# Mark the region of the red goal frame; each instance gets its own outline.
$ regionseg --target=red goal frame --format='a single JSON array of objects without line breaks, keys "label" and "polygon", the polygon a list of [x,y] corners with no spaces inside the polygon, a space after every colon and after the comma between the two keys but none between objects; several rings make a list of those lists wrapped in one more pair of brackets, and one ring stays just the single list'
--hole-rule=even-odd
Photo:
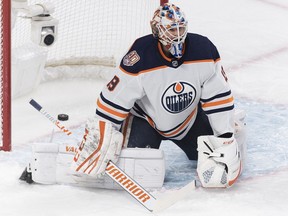
[{"label": "red goal frame", "polygon": [[1,100],[2,126],[2,141],[1,139],[2,146],[0,146],[0,150],[9,151],[11,150],[11,12],[10,14],[11,8],[11,0],[1,0],[2,7],[1,16],[1,21],[2,29],[0,38],[2,39],[1,44],[2,55],[0,59],[1,59],[1,83],[2,81],[1,89],[2,94],[1,96]]}]

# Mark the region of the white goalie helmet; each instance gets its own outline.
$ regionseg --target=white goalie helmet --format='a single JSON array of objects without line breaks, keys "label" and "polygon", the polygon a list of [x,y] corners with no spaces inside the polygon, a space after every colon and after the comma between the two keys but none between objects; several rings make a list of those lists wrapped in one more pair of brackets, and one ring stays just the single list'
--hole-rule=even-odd
[{"label": "white goalie helmet", "polygon": [[173,4],[166,3],[158,8],[154,13],[153,17],[150,23],[151,25],[153,36],[159,40],[170,52],[173,56],[177,58],[181,58],[182,56],[184,42],[187,34],[188,27],[188,23],[183,12],[182,12],[180,8]]}]

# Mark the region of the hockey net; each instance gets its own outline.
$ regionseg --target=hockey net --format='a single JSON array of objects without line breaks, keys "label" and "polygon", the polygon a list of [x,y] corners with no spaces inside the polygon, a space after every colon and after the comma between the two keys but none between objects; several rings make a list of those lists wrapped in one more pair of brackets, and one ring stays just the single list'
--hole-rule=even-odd
[{"label": "hockey net", "polygon": [[[48,0],[55,6],[55,11],[51,14],[55,19],[59,20],[55,43],[51,46],[47,47],[41,47],[31,42],[31,19],[24,18],[22,13],[12,11],[12,15],[16,15],[12,20],[10,26],[10,8],[13,8],[13,1],[19,2],[26,2],[25,0],[12,0],[12,7],[9,1],[1,0],[1,90],[1,135],[0,150],[11,150],[11,98],[13,98],[13,76],[19,72],[17,67],[12,64],[12,86],[10,86],[10,76],[11,72],[10,67],[10,50],[12,50],[12,63],[14,56],[27,52],[27,57],[40,52],[45,53],[44,75],[40,78],[48,80],[70,75],[84,77],[106,76],[93,68],[88,72],[85,70],[79,70],[79,66],[84,67],[115,67],[123,54],[129,49],[135,39],[146,34],[151,33],[150,26],[150,21],[156,8],[168,0],[120,0],[116,1],[108,0],[87,0],[83,1],[75,0]],[[27,4],[31,5],[48,2],[44,0],[28,0]],[[11,46],[9,40],[10,36],[11,31]],[[12,96],[10,92],[12,88]]]}]

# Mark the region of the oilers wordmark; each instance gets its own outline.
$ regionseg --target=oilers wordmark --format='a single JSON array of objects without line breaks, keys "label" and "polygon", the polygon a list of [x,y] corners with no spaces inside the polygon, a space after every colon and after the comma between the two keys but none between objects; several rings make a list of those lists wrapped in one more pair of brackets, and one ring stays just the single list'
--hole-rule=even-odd
[{"label": "oilers wordmark", "polygon": [[190,84],[186,82],[176,82],[172,84],[164,91],[164,92],[162,96],[162,104],[165,109],[166,110],[171,113],[178,113],[183,111],[189,107],[193,102],[195,99],[196,95],[196,91],[194,87]]},{"label": "oilers wordmark", "polygon": [[189,93],[185,93],[176,95],[168,96],[165,98],[166,100],[167,107],[172,111],[178,112],[176,111],[181,111],[185,108],[188,107],[191,102],[192,100],[193,102],[193,92],[187,92]]}]

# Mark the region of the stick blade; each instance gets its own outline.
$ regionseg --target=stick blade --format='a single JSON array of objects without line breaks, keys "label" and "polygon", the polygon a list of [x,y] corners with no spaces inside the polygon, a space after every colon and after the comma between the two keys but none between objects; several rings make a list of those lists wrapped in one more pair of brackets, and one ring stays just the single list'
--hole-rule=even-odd
[{"label": "stick blade", "polygon": [[180,189],[172,191],[169,191],[164,193],[161,198],[157,198],[155,204],[153,208],[153,212],[159,212],[164,210],[168,208],[177,202],[183,200],[190,194],[191,194],[191,191],[195,190],[196,186],[196,181],[194,180],[188,184]]}]

